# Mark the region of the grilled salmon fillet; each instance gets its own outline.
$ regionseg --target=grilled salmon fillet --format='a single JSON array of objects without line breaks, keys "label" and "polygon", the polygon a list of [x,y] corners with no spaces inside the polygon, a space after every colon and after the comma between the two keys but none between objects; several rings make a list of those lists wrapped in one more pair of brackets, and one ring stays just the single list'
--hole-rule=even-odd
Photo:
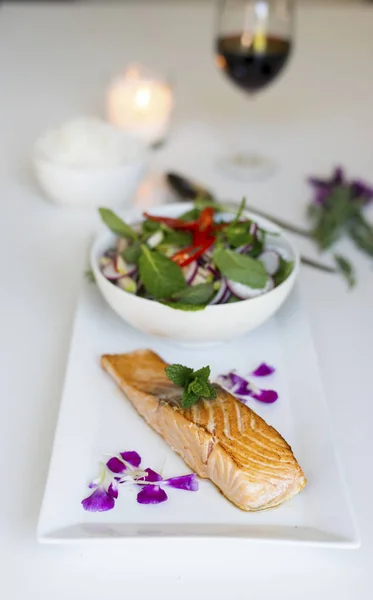
[{"label": "grilled salmon fillet", "polygon": [[127,354],[102,356],[101,362],[103,367],[115,380],[141,416],[147,421],[150,426],[164,438],[174,451],[179,454],[190,468],[203,478],[209,478],[230,501],[242,510],[255,511],[274,507],[291,498],[305,486],[306,479],[289,446],[279,433],[254,412],[216,384],[217,398],[213,400],[201,400],[189,409],[181,409],[181,390],[168,379],[164,369],[168,364],[150,350],[140,350]]}]

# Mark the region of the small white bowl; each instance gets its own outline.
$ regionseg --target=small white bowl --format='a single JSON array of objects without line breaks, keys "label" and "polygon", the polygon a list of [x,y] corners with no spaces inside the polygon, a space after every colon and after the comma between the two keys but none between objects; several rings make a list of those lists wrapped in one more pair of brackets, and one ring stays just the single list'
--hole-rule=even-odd
[{"label": "small white bowl", "polygon": [[[201,345],[226,341],[244,335],[260,326],[272,316],[286,300],[294,285],[299,269],[299,255],[290,241],[280,228],[269,221],[249,212],[244,212],[264,228],[277,234],[273,245],[294,261],[294,268],[289,277],[277,287],[261,296],[230,304],[207,306],[203,311],[189,312],[173,309],[155,301],[142,298],[126,292],[113,284],[104,277],[99,267],[99,260],[105,251],[114,245],[115,235],[108,231],[99,235],[92,246],[90,260],[97,285],[108,304],[121,318],[135,328],[153,336],[184,344]],[[192,208],[192,204],[179,203],[162,206],[152,210],[153,214],[175,217]],[[127,223],[135,223],[141,220],[140,214],[124,216]]]},{"label": "small white bowl", "polygon": [[[40,143],[36,144],[33,157],[33,164],[38,182],[48,198],[53,202],[61,205],[93,207],[104,206],[108,207],[123,206],[131,200],[147,170],[148,164],[148,149],[145,143],[139,140],[134,141],[131,137],[131,144],[138,143],[138,149],[135,156],[117,165],[97,166],[75,166],[65,165],[55,161],[45,154]],[[122,143],[126,143],[125,135]]]}]

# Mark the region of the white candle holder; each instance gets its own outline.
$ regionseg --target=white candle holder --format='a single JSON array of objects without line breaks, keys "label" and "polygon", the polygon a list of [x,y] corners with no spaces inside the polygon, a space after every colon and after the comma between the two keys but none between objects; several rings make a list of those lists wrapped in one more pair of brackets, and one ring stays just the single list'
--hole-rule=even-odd
[{"label": "white candle holder", "polygon": [[173,105],[173,94],[170,85],[165,81],[146,71],[143,67],[135,66],[128,66],[121,75],[116,77],[112,82],[107,92],[107,118],[115,126],[145,141],[150,145],[155,145],[162,142],[168,133]]}]

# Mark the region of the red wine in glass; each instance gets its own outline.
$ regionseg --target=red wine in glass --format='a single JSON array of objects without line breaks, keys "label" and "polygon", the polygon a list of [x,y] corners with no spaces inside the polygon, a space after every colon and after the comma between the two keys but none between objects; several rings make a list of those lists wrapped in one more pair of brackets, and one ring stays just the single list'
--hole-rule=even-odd
[{"label": "red wine in glass", "polygon": [[[267,87],[282,73],[292,51],[292,43],[294,16],[294,5],[292,0],[219,0],[216,27],[215,50],[216,64],[229,80],[242,90],[251,95]],[[234,175],[244,179],[263,177],[273,170],[274,162],[258,153],[244,149],[220,161],[220,165]],[[247,131],[247,140],[250,140],[250,125]]]},{"label": "red wine in glass", "polygon": [[264,47],[256,48],[254,42],[249,46],[242,44],[243,34],[222,36],[217,38],[217,55],[216,60],[217,64],[235,84],[249,93],[257,91],[271,83],[280,73],[283,69],[287,61],[291,51],[291,44],[290,40],[270,35],[265,39]]}]

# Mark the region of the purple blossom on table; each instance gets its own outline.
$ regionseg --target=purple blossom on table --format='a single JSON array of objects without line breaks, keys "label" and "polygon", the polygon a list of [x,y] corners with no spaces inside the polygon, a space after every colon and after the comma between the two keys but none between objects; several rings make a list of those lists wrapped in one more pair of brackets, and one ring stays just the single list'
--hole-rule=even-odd
[{"label": "purple blossom on table", "polygon": [[349,181],[347,179],[343,169],[341,167],[337,167],[330,178],[323,179],[315,177],[309,177],[308,181],[315,191],[313,202],[318,205],[324,205],[335,187],[344,187],[349,189],[351,193],[351,200],[358,200],[361,204],[366,204],[373,200],[373,187],[365,182],[357,179]]},{"label": "purple blossom on table", "polygon": [[150,468],[141,469],[141,456],[135,451],[126,451],[111,457],[106,464],[101,463],[100,475],[87,486],[95,491],[81,502],[85,510],[93,512],[107,511],[113,509],[120,490],[126,484],[138,485],[141,489],[137,495],[137,503],[142,504],[159,504],[168,500],[168,496],[163,488],[168,487],[188,491],[198,491],[198,480],[195,473],[167,479],[163,479],[162,475]]}]

